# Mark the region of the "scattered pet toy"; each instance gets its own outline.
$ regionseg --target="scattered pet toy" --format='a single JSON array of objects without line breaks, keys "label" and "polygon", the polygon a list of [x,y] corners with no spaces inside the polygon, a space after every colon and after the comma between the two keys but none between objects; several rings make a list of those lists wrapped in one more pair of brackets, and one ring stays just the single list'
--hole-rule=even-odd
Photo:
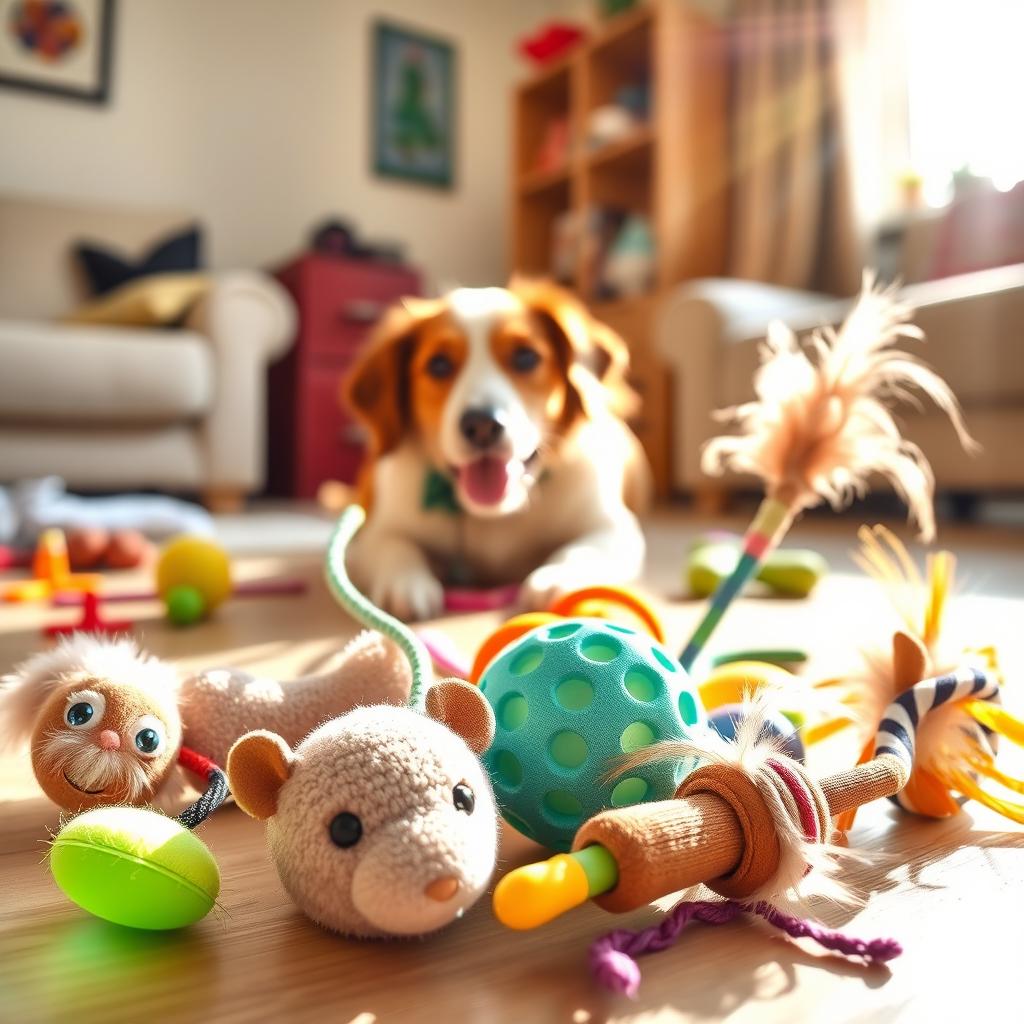
[{"label": "scattered pet toy", "polygon": [[706,445],[703,456],[704,471],[717,475],[727,470],[751,473],[765,481],[766,495],[744,539],[742,554],[732,573],[717,587],[707,612],[679,658],[684,668],[690,670],[724,613],[769,552],[777,547],[797,516],[827,500],[835,508],[867,490],[869,477],[876,473],[888,479],[908,505],[926,541],[934,536],[933,476],[922,450],[903,438],[883,398],[904,395],[911,385],[921,389],[950,418],[961,444],[970,452],[977,448],[963,424],[959,404],[946,382],[915,357],[891,348],[900,338],[922,338],[919,328],[907,322],[911,311],[896,301],[892,291],[875,290],[873,278],[866,273],[862,294],[838,331],[826,327],[812,335],[808,345],[816,359],[812,362],[791,330],[777,320],[769,328],[754,381],[757,399],[722,414],[739,422],[742,434],[715,438]]},{"label": "scattered pet toy", "polygon": [[[829,569],[827,562],[818,552],[807,549],[778,549],[768,552],[753,577],[777,596],[806,598]],[[691,595],[702,598],[710,596],[736,568],[742,551],[742,538],[731,535],[710,535],[699,539],[691,548],[685,569],[684,584]]]},{"label": "scattered pet toy", "polygon": [[66,538],[60,529],[47,529],[40,535],[31,564],[31,579],[9,584],[2,593],[3,600],[10,602],[23,602],[48,599],[65,591],[94,592],[102,585],[102,577],[96,574],[71,574]]},{"label": "scattered pet toy", "polygon": [[639,751],[622,759],[616,769],[619,776],[665,759],[701,765],[685,777],[674,798],[601,813],[584,824],[575,837],[572,852],[509,872],[494,891],[494,912],[505,925],[518,929],[533,928],[592,898],[613,913],[634,910],[664,896],[702,883],[726,899],[726,903],[682,903],[659,925],[638,933],[619,929],[594,944],[591,951],[591,970],[604,985],[633,995],[641,979],[634,957],[668,947],[690,919],[720,923],[742,912],[756,913],[794,937],[811,937],[830,950],[872,961],[886,961],[901,952],[894,940],[866,942],[835,933],[793,916],[793,912],[807,913],[806,898],[819,894],[842,900],[845,890],[836,880],[836,851],[828,846],[832,816],[903,790],[913,771],[917,731],[948,707],[981,701],[994,708],[1000,690],[994,677],[969,667],[945,676],[921,681],[900,695],[886,711],[869,762],[817,781],[798,763],[763,741],[760,717],[752,713],[732,745],[705,737],[699,742],[670,742]]},{"label": "scattered pet toy", "polygon": [[78,622],[65,625],[50,625],[43,630],[45,636],[52,637],[68,635],[77,633],[116,635],[130,631],[134,624],[129,620],[105,620],[100,612],[99,597],[95,592],[83,592],[80,603],[83,612]]},{"label": "scattered pet toy", "polygon": [[[834,689],[868,735],[878,727],[887,705],[921,678],[944,673],[965,665],[993,674],[999,671],[995,650],[958,642],[947,625],[949,598],[954,588],[956,561],[952,552],[940,551],[929,554],[923,575],[900,540],[883,526],[859,530],[861,546],[854,559],[881,585],[904,623],[894,634],[888,651],[865,651],[867,675],[836,681]],[[988,702],[971,701],[946,707],[921,724],[918,734],[918,752],[911,778],[895,800],[907,810],[940,819],[957,813],[964,798],[974,799],[1016,822],[1024,822],[1024,807],[981,787],[979,775],[1013,792],[1024,792],[1024,783],[1001,772],[995,765],[996,744],[999,734],[1020,741],[1024,726],[1000,707]],[[854,824],[853,810],[841,816],[836,826],[844,831]],[[869,760],[872,748],[869,741],[860,760]]]},{"label": "scattered pet toy", "polygon": [[279,735],[260,730],[241,737],[228,752],[227,769],[237,803],[247,814],[267,822],[267,842],[281,881],[301,911],[326,928],[354,936],[413,935],[434,931],[462,915],[481,896],[494,870],[497,841],[497,817],[491,788],[477,756],[489,746],[495,726],[490,708],[475,686],[453,679],[433,683],[429,654],[413,632],[372,605],[353,587],[345,568],[346,548],[364,520],[364,510],[354,505],[343,514],[327,551],[327,582],[340,604],[360,621],[393,640],[407,655],[413,673],[408,707],[362,706],[323,724],[294,748]]}]

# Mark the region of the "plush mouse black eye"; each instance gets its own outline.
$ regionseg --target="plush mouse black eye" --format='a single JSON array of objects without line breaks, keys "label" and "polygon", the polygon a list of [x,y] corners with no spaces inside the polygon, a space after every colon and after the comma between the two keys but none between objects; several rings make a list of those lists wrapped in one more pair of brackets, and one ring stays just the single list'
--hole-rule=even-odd
[{"label": "plush mouse black eye", "polygon": [[456,809],[464,812],[468,815],[472,814],[475,808],[475,797],[473,792],[469,785],[462,781],[453,788],[453,802]]},{"label": "plush mouse black eye", "polygon": [[524,345],[520,345],[513,352],[511,358],[511,365],[514,370],[521,373],[526,373],[530,372],[536,368],[540,361],[540,355],[536,350]]},{"label": "plush mouse black eye", "polygon": [[69,707],[66,713],[66,720],[68,724],[73,727],[79,727],[88,723],[92,718],[94,714],[94,708],[89,702],[78,702]]},{"label": "plush mouse black eye", "polygon": [[443,353],[437,353],[430,358],[426,365],[427,372],[432,378],[440,380],[450,378],[454,372],[455,367],[451,358]]},{"label": "plush mouse black eye", "polygon": [[360,819],[355,815],[348,812],[343,812],[336,815],[331,821],[329,827],[329,832],[331,840],[335,845],[341,848],[349,848],[358,843],[362,835],[362,825]]}]

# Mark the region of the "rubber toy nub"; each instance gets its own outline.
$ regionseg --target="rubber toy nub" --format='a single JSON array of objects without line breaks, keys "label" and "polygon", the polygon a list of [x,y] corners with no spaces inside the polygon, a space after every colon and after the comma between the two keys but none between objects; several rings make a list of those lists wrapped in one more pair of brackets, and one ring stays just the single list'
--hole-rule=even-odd
[{"label": "rubber toy nub", "polygon": [[203,842],[174,819],[149,809],[117,806],[98,808],[76,816],[57,834],[50,851],[50,868],[56,882],[71,901],[95,916],[120,925],[147,930],[177,929],[197,922],[211,910],[219,893],[220,877],[215,860]]},{"label": "rubber toy nub", "polygon": [[494,912],[500,922],[511,929],[528,930],[539,926],[615,886],[618,879],[617,865],[611,854],[602,846],[594,845],[573,853],[556,855],[546,861],[527,865],[511,872],[499,881],[493,895]]}]

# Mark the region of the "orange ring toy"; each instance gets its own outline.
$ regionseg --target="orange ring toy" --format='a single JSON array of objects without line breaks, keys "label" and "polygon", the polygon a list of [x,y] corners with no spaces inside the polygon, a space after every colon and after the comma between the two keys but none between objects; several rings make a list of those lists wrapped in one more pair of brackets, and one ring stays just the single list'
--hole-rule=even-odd
[{"label": "orange ring toy", "polygon": [[550,607],[550,612],[563,617],[570,617],[584,614],[583,606],[595,602],[607,603],[628,610],[642,622],[649,633],[660,643],[665,643],[665,634],[661,621],[648,603],[634,591],[628,588],[615,586],[592,586],[570,592],[554,602]]},{"label": "orange ring toy", "polygon": [[478,650],[473,663],[469,681],[476,685],[491,661],[510,644],[526,633],[539,626],[560,620],[563,616],[550,612],[541,611],[521,614],[509,619],[485,639]]}]

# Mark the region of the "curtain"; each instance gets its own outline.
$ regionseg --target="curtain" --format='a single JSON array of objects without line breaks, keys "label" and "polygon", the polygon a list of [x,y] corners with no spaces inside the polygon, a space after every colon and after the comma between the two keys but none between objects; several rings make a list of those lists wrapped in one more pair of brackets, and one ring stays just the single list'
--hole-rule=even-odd
[{"label": "curtain", "polygon": [[858,225],[844,91],[857,81],[844,59],[838,35],[840,4],[829,0],[736,0],[730,26],[731,54],[731,131],[733,195],[729,271],[732,276],[843,295],[853,294],[859,288],[863,246]]}]

